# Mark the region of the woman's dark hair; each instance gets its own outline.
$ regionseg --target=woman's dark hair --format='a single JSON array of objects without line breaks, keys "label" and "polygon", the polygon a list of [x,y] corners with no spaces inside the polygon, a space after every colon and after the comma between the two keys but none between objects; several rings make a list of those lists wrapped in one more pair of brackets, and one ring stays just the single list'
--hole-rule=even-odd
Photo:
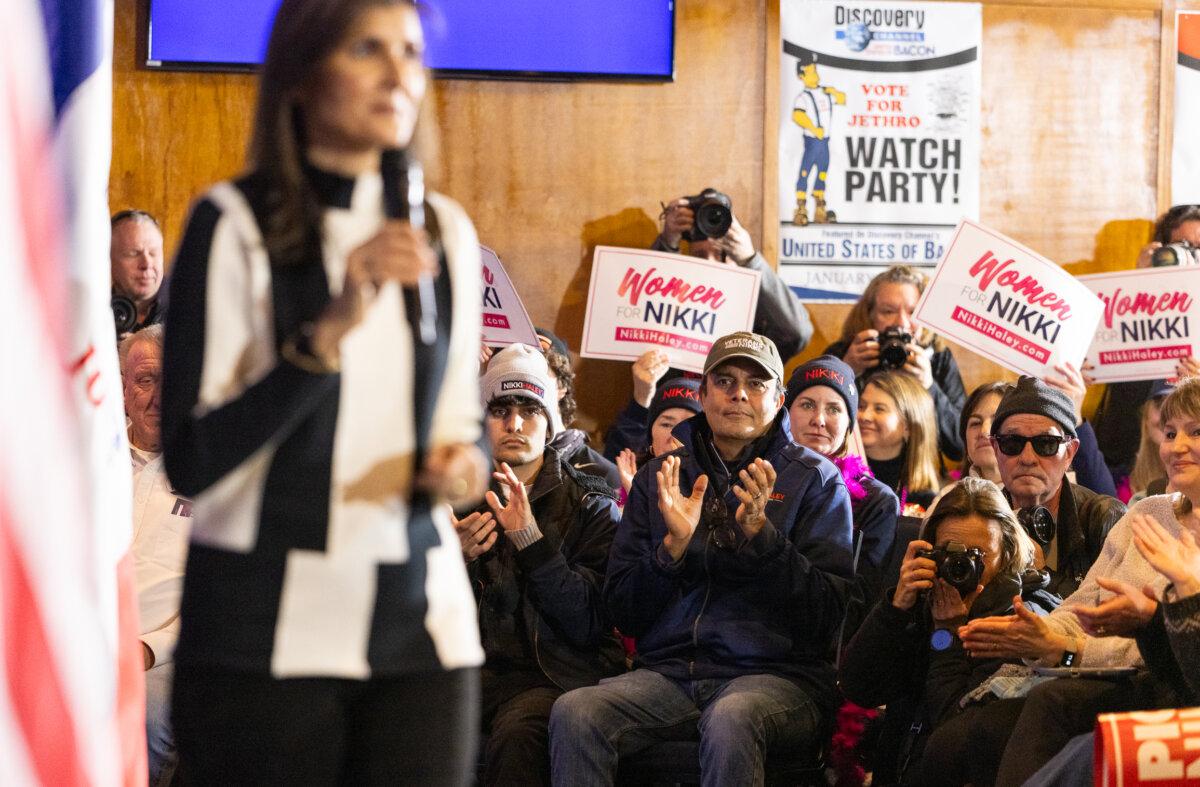
[{"label": "woman's dark hair", "polygon": [[[248,152],[249,166],[265,181],[267,206],[263,235],[272,263],[294,263],[301,259],[304,247],[321,228],[320,208],[316,195],[303,170],[305,143],[300,93],[312,84],[318,68],[343,40],[360,14],[368,8],[399,6],[418,8],[413,0],[283,0],[276,14],[260,75],[253,133]],[[421,126],[430,124],[419,122],[410,149],[418,159]],[[430,102],[423,102],[421,118]]]},{"label": "woman's dark hair", "polygon": [[960,469],[962,477],[967,476],[972,466],[969,454],[969,448],[966,443],[966,431],[970,419],[981,402],[989,395],[996,394],[1002,398],[1013,387],[1011,383],[1003,381],[996,381],[978,386],[969,396],[960,414],[958,434],[964,446],[963,457]]},{"label": "woman's dark hair", "polygon": [[1177,205],[1171,208],[1159,217],[1154,227],[1153,240],[1165,245],[1171,243],[1171,234],[1181,225],[1190,221],[1200,221],[1200,205],[1188,205]]}]

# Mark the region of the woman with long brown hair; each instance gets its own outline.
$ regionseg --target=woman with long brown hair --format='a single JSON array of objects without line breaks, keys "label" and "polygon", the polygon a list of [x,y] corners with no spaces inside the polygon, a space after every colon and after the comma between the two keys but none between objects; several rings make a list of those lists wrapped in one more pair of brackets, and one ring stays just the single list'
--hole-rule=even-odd
[{"label": "woman with long brown hair", "polygon": [[910,503],[927,508],[941,487],[937,443],[937,428],[932,401],[927,392],[910,376],[897,372],[888,372],[872,377],[863,390],[858,403],[858,421],[865,453],[874,476],[893,490],[900,497],[902,513]]},{"label": "woman with long brown hair", "polygon": [[478,665],[482,662],[473,599],[445,505],[477,500],[484,488],[486,461],[476,446],[481,422],[475,359],[480,321],[478,242],[470,222],[457,204],[434,192],[418,200],[415,138],[427,105],[423,33],[415,5],[408,0],[284,0],[276,16],[261,77],[248,173],[211,189],[194,207],[175,263],[165,353],[162,407],[166,467],[176,489],[196,500],[177,645],[173,717],[184,778],[195,783],[463,784],[473,758]]}]

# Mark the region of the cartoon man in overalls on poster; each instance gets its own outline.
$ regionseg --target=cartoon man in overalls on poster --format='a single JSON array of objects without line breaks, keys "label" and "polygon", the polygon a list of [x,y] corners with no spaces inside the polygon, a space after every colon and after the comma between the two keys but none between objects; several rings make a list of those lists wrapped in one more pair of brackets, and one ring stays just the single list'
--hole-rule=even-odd
[{"label": "cartoon man in overalls on poster", "polygon": [[804,132],[804,150],[796,187],[797,206],[792,220],[796,226],[808,225],[807,199],[810,177],[815,172],[812,194],[814,201],[813,223],[836,222],[836,214],[825,206],[825,183],[830,160],[829,136],[832,126],[833,106],[846,104],[846,93],[832,87],[821,85],[816,53],[806,51],[797,61],[797,74],[805,87],[795,100],[792,118]]}]

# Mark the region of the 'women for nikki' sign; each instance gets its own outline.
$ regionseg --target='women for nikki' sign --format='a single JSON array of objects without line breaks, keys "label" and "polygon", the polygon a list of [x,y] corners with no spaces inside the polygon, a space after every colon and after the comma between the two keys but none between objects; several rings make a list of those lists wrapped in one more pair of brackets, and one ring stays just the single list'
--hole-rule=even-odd
[{"label": "'women for nikki' sign", "polygon": [[760,274],[753,270],[670,253],[601,246],[595,249],[581,351],[583,357],[617,360],[634,360],[649,349],[664,350],[674,367],[701,372],[704,359],[716,338],[733,332],[751,330],[757,305]]},{"label": "'women for nikki' sign", "polygon": [[1195,294],[1200,294],[1200,269],[1193,267],[1162,267],[1083,276],[1079,280],[1097,295],[1103,303],[1102,319],[1095,332],[1088,359],[1094,367],[1092,374],[1097,382],[1112,382],[1168,378],[1174,376],[1178,359],[1196,354],[1195,330],[1198,318]]},{"label": "'women for nikki' sign", "polygon": [[1080,367],[1103,309],[1100,300],[1086,287],[1058,265],[997,232],[970,221],[961,221],[915,312],[914,321],[1019,373],[1042,377],[1056,364],[1065,361]]}]

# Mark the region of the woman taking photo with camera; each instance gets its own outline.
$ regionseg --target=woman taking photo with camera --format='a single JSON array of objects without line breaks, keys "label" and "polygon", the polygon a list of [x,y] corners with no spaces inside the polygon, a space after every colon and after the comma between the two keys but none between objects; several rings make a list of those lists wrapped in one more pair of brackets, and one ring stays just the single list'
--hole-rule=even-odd
[{"label": "woman taking photo with camera", "polygon": [[[865,707],[888,706],[873,768],[875,784],[963,784],[971,779],[943,771],[943,763],[923,762],[922,751],[927,735],[960,712],[959,700],[999,669],[1003,659],[970,658],[953,632],[970,619],[1011,612],[1014,595],[1019,595],[1029,608],[1050,611],[1059,599],[1045,590],[1048,577],[1032,568],[1033,545],[998,488],[989,481],[968,476],[943,493],[925,523],[920,540],[911,541],[905,553],[897,586],[874,607],[843,654],[838,680],[847,699]],[[937,758],[937,752],[926,750],[930,759]]]},{"label": "woman taking photo with camera", "polygon": [[958,429],[966,393],[955,358],[940,338],[915,324],[912,315],[928,282],[924,274],[909,266],[897,265],[882,272],[873,278],[846,317],[839,340],[825,349],[824,353],[841,358],[854,370],[861,391],[872,376],[880,372],[898,370],[910,375],[932,398],[936,414],[937,442],[940,452],[955,461],[962,459],[963,447]]},{"label": "woman taking photo with camera", "polygon": [[480,319],[478,242],[470,222],[457,204],[434,192],[421,199],[418,172],[402,162],[418,158],[427,84],[420,18],[409,0],[284,0],[275,19],[261,76],[248,174],[210,190],[194,207],[175,263],[164,360],[163,427],[166,466],[173,486],[196,501],[182,604],[173,715],[183,777],[198,784],[464,784],[474,755],[480,650],[473,599],[445,503],[465,504],[482,494],[487,466],[477,446],[481,419],[476,371]]}]

